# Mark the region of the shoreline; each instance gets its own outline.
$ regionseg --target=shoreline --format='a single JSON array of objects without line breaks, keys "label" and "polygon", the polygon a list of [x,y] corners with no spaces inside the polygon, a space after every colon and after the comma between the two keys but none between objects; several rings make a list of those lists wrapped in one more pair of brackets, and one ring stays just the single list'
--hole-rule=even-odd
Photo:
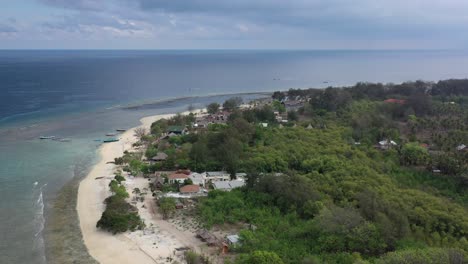
[{"label": "shoreline", "polygon": [[132,144],[137,141],[134,133],[135,129],[142,127],[149,128],[153,122],[163,118],[169,118],[177,114],[164,114],[145,117],[140,119],[140,125],[130,129],[120,135],[120,141],[111,143],[104,143],[98,150],[99,160],[82,180],[79,185],[78,190],[76,208],[78,215],[80,228],[84,243],[89,254],[99,263],[156,263],[156,260],[143,250],[141,248],[135,240],[129,238],[128,232],[120,234],[114,235],[96,228],[96,224],[105,208],[104,199],[111,195],[108,186],[108,180],[96,180],[96,177],[103,177],[112,176],[115,165],[106,163],[112,161],[117,157],[121,157],[124,151],[132,149]]}]

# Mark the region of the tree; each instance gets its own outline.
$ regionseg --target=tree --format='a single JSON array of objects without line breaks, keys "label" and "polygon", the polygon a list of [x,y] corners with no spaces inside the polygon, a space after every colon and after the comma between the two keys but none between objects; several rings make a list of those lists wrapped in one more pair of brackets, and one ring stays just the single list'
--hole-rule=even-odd
[{"label": "tree", "polygon": [[417,143],[406,143],[402,148],[400,152],[400,160],[403,165],[426,165],[429,159],[429,155],[427,149],[421,146]]},{"label": "tree", "polygon": [[237,108],[242,104],[243,100],[241,97],[233,97],[227,100],[223,103],[223,109],[229,111],[231,111]]},{"label": "tree", "polygon": [[159,199],[159,205],[163,218],[164,219],[165,219],[169,218],[176,208],[174,207],[176,206],[175,199],[171,197],[163,197]]},{"label": "tree", "polygon": [[299,118],[297,112],[295,111],[289,111],[287,114],[287,119],[290,121],[298,121]]},{"label": "tree", "polygon": [[242,264],[244,263],[253,264],[284,264],[284,263],[281,259],[276,253],[267,251],[254,251],[254,252],[250,254],[247,258],[241,261]]},{"label": "tree", "polygon": [[216,114],[219,110],[220,106],[221,105],[215,102],[211,103],[207,106],[207,109],[208,113],[212,114]]},{"label": "tree", "polygon": [[134,132],[136,137],[140,139],[140,140],[147,134],[147,130],[146,129],[142,127],[137,127],[139,128],[136,128]]}]

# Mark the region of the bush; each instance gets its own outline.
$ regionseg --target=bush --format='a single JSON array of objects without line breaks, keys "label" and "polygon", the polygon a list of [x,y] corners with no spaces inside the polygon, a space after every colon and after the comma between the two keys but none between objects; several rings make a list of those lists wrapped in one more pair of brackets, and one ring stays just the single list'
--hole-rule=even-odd
[{"label": "bush", "polygon": [[116,195],[113,195],[105,200],[106,205],[106,209],[103,213],[99,221],[97,222],[96,227],[113,233],[114,234],[124,232],[128,230],[133,231],[137,229],[142,229],[144,225],[137,212],[137,209],[128,203],[123,198]]}]

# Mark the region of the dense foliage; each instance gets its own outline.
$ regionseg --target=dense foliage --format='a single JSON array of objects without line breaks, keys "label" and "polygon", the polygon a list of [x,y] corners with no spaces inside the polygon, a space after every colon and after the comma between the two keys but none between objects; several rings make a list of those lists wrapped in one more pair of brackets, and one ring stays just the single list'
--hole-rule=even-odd
[{"label": "dense foliage", "polygon": [[[199,209],[200,216],[208,227],[215,225],[245,223],[254,225],[256,229],[240,231],[242,244],[237,249],[239,263],[252,263],[258,259],[278,263],[466,263],[468,248],[468,200],[467,151],[456,151],[457,145],[467,141],[468,114],[466,101],[468,81],[449,80],[433,84],[421,82],[387,85],[361,83],[349,88],[317,90],[289,90],[287,96],[309,96],[310,100],[298,112],[287,113],[298,127],[275,125],[273,111],[278,111],[277,104],[240,112],[233,111],[227,126],[209,130],[198,135],[190,151],[188,167],[197,170],[222,167],[232,172],[243,171],[248,173],[247,187],[229,192],[211,191],[206,199],[202,200]],[[383,139],[395,140],[397,144],[382,151],[374,146]],[[273,99],[284,100],[286,93],[276,92]],[[257,122],[269,122],[269,127],[259,126]],[[393,101],[383,102],[389,98],[398,98]]]},{"label": "dense foliage", "polygon": [[124,186],[120,183],[126,179],[118,173],[115,177],[115,179],[110,182],[109,186],[113,195],[105,199],[106,208],[96,226],[97,227],[110,232],[114,234],[124,232],[128,230],[134,231],[134,230],[143,228],[144,224],[138,214],[137,209],[124,199],[130,197]]},{"label": "dense foliage", "polygon": [[[255,228],[240,231],[241,243],[236,249],[238,263],[463,263],[467,260],[468,244],[468,151],[456,149],[460,144],[468,142],[468,80],[448,80],[432,83],[419,81],[400,84],[381,84],[359,83],[352,87],[300,90],[273,93],[273,104],[262,104],[252,109],[238,110],[239,100],[230,99],[222,106],[231,112],[227,124],[214,124],[203,130],[194,130],[188,135],[177,136],[157,142],[148,148],[147,158],[161,150],[168,155],[167,159],[144,169],[149,171],[178,168],[196,171],[228,170],[234,179],[236,172],[247,172],[247,186],[230,192],[210,191],[207,198],[201,199],[198,209],[200,217],[207,227],[216,225],[245,223]],[[189,128],[194,116],[183,117],[179,116],[173,119],[158,121],[152,125],[152,134],[157,135],[169,125],[183,125]],[[283,101],[292,99],[296,101],[302,100],[303,104],[299,111],[287,108]],[[278,114],[288,118],[289,123],[277,122]],[[173,208],[171,201],[161,201],[169,207]],[[382,142],[394,142],[382,148]]]}]

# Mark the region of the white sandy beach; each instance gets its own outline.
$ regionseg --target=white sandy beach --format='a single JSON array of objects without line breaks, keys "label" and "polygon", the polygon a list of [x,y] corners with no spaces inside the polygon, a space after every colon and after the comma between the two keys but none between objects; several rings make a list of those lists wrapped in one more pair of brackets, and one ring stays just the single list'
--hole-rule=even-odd
[{"label": "white sandy beach", "polygon": [[[84,242],[91,256],[101,263],[137,263],[141,264],[150,263],[167,263],[166,258],[178,259],[175,248],[189,246],[198,251],[197,240],[191,235],[173,228],[169,223],[155,217],[154,212],[153,200],[149,191],[144,202],[138,202],[137,206],[140,214],[146,225],[145,230],[114,235],[96,228],[96,224],[105,208],[104,199],[111,195],[108,186],[110,179],[96,179],[96,177],[109,177],[113,176],[115,165],[106,163],[123,155],[124,150],[130,150],[133,143],[137,141],[133,128],[122,134],[119,142],[103,144],[99,149],[101,160],[95,165],[87,176],[80,184],[78,192],[77,209]],[[130,194],[135,187],[142,189],[148,187],[148,180],[143,178],[137,178],[126,181],[127,190]],[[158,115],[144,118],[140,120],[143,127],[149,130],[151,123],[159,119],[173,117],[173,113],[166,115]]]}]

